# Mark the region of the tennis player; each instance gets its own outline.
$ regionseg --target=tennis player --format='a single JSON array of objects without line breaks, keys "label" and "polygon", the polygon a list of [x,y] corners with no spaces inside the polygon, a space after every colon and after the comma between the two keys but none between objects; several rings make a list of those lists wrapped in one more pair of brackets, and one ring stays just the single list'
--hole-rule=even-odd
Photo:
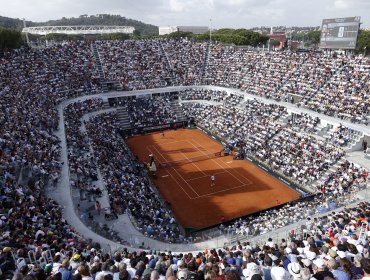
[{"label": "tennis player", "polygon": [[213,175],[211,175],[210,179],[211,177],[211,186],[214,186],[215,184],[215,176]]}]

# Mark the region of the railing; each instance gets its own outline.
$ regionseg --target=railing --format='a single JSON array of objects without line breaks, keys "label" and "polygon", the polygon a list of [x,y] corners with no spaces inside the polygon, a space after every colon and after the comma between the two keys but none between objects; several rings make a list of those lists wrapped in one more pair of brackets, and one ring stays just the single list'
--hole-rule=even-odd
[{"label": "railing", "polygon": [[[274,242],[280,242],[283,238],[287,240],[293,236],[306,236],[309,232],[306,226],[307,219],[303,218],[303,219],[295,223],[286,226],[279,229],[256,236],[252,233],[250,235],[239,233],[240,234],[234,233],[230,235],[229,234],[230,244],[236,244],[237,242],[252,241],[256,243],[261,242],[265,242],[268,238],[272,238]],[[335,202],[337,207],[334,208],[330,207],[320,208],[320,212],[312,216],[311,219],[327,215],[328,212],[337,211],[343,208],[349,208],[353,206],[362,201],[370,199],[370,192],[368,186],[364,189],[356,190],[349,192],[338,198]]]},{"label": "railing", "polygon": [[[305,237],[310,233],[306,225],[306,220],[305,218],[300,221],[286,226],[270,232],[256,234],[255,232],[245,233],[237,233],[234,227],[225,226],[221,226],[193,234],[193,235],[182,240],[177,240],[175,245],[173,242],[160,242],[161,250],[171,250],[172,252],[199,251],[199,242],[204,242],[204,247],[222,248],[226,246],[231,246],[235,245],[239,242],[250,242],[251,245],[264,245],[269,237],[274,243],[281,242],[281,239],[290,240],[291,238],[300,236]],[[355,191],[349,193],[339,198],[336,202],[338,207],[330,208],[329,207],[321,209],[321,214],[320,212],[310,218],[320,217],[325,215],[329,212],[341,210],[344,207],[348,207],[370,198],[370,193],[368,189]],[[126,236],[123,238],[122,246],[129,246],[146,250],[156,250],[158,246],[158,240],[154,241],[154,239],[146,235],[128,233],[122,232],[117,233],[120,236]],[[120,248],[111,248],[112,251]],[[168,246],[166,249],[166,243]]]}]

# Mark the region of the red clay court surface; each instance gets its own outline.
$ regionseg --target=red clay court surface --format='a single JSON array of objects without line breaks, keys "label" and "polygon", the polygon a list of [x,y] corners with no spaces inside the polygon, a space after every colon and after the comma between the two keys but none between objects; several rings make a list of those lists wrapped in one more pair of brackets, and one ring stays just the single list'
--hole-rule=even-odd
[{"label": "red clay court surface", "polygon": [[[156,160],[158,169],[157,179],[153,179],[157,188],[166,201],[170,202],[173,211],[180,224],[185,228],[204,228],[221,223],[222,216],[227,221],[272,207],[279,203],[285,203],[299,198],[299,193],[295,191],[246,160],[233,160],[232,156],[220,157],[208,157],[207,155],[219,152],[223,147],[222,145],[197,129],[180,129],[175,131],[165,131],[164,138],[160,132],[139,136],[134,136],[128,139],[127,143],[134,153],[143,161],[147,161],[149,154],[153,154]],[[181,165],[160,167],[160,163],[169,162],[179,160],[185,160]],[[211,186],[211,175],[215,175],[215,185]]]}]

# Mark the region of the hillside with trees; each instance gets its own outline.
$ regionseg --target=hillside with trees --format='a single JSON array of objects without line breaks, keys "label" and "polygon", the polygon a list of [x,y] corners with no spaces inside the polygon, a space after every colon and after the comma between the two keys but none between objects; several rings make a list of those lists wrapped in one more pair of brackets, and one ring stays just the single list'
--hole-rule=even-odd
[{"label": "hillside with trees", "polygon": [[[135,30],[133,38],[139,39],[154,36],[158,36],[158,27],[135,20],[126,18],[119,15],[97,14],[99,15],[82,15],[76,18],[64,18],[57,20],[51,20],[44,22],[38,22],[26,21],[26,26],[57,25],[121,25],[133,26]],[[260,28],[254,28],[250,30],[246,29],[229,29],[225,28],[212,32],[212,38],[213,40],[228,44],[256,46],[264,44],[268,41],[268,37],[261,34],[261,31],[268,33],[269,27],[262,27]],[[0,16],[0,28],[2,28],[0,35],[0,48],[12,48],[19,45],[21,37],[16,31],[20,31],[23,26],[23,20]],[[304,27],[300,28],[293,27],[292,39],[305,42],[305,46],[317,47],[320,40],[320,32],[317,27]],[[366,30],[360,30],[357,43],[356,53],[369,53],[370,47],[370,31]],[[190,37],[200,40],[209,40],[209,33],[197,35],[187,32],[176,32],[164,37],[180,38],[178,37]],[[84,39],[80,36],[73,37],[62,34],[50,34],[48,39]],[[127,34],[108,34],[101,37],[107,39],[114,39],[123,40],[128,39]],[[274,30],[286,30],[286,27],[275,27]]]},{"label": "hillside with trees", "polygon": [[357,47],[356,49],[357,53],[361,53],[366,55],[370,53],[370,30],[360,30],[357,42]]},{"label": "hillside with trees", "polygon": [[20,31],[15,29],[3,28],[0,27],[0,57],[3,50],[10,49],[19,48],[22,43],[22,36]]},{"label": "hillside with trees", "polygon": [[[34,22],[28,21],[26,22],[27,26],[40,26],[42,25],[53,26],[88,25],[109,25],[128,26],[132,26],[136,29],[135,35],[139,35],[148,36],[158,35],[158,27],[153,25],[147,24],[136,20],[130,19],[117,15],[100,14],[98,15],[82,15],[76,18],[64,18],[57,20],[51,20],[44,22]],[[0,16],[0,27],[11,28],[15,28],[19,29],[23,27],[23,22],[19,19],[14,19]]]},{"label": "hillside with trees", "polygon": [[[23,28],[23,22],[21,19],[17,19],[6,17],[0,16],[0,27],[5,28],[15,29],[19,29]],[[31,24],[32,23],[28,21],[27,24]]]},{"label": "hillside with trees", "polygon": [[[268,37],[257,32],[245,29],[229,29],[223,28],[225,29],[220,29],[212,32],[212,40],[227,44],[232,44],[240,46],[256,46],[264,44],[268,41]],[[162,37],[177,38],[182,38],[186,37],[201,40],[210,40],[210,33],[200,34],[194,34],[190,32],[184,32],[178,31],[164,36]]]}]

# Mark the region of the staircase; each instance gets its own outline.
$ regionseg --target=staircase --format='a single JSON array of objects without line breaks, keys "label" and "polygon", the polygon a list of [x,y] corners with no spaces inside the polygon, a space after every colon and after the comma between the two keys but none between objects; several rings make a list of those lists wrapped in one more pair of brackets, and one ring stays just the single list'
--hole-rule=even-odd
[{"label": "staircase", "polygon": [[285,126],[288,124],[289,120],[293,119],[292,118],[292,114],[287,114],[285,115],[280,117],[280,122]]},{"label": "staircase", "polygon": [[123,89],[122,84],[118,81],[114,81],[113,84],[113,88],[117,90],[118,91],[122,91]]},{"label": "staircase", "polygon": [[362,150],[362,143],[365,135],[364,134],[362,131],[358,131],[356,129],[352,135],[351,135],[346,147],[343,148],[348,152],[350,152]]},{"label": "staircase", "polygon": [[[364,133],[361,131],[354,130],[352,135],[349,136],[349,140],[347,143],[347,145],[342,147],[346,152],[350,152],[357,151],[362,149],[362,142],[364,138]],[[330,124],[327,124],[327,127],[322,128],[323,134],[320,130],[319,135],[322,133],[324,138],[330,141],[332,137],[332,134],[334,130],[334,126]]]},{"label": "staircase", "polygon": [[177,120],[180,121],[186,121],[187,119],[180,106],[179,102],[177,100],[175,101],[171,101],[171,106],[177,117]]},{"label": "staircase", "polygon": [[101,82],[103,92],[108,92],[108,88],[106,82],[104,73],[98,50],[96,45],[93,43],[91,44],[92,52],[96,62],[96,66],[99,74],[100,80],[100,84]]},{"label": "staircase", "polygon": [[167,54],[164,49],[162,44],[160,40],[159,42],[160,50],[162,55],[164,59],[165,69],[167,69],[168,75],[167,77],[161,77],[161,81],[164,86],[167,86],[174,85],[175,81],[172,64],[171,64],[169,59],[168,58]]},{"label": "staircase", "polygon": [[320,88],[317,89],[314,93],[309,95],[310,96],[304,96],[301,102],[302,107],[305,108],[316,111],[316,109],[313,109],[308,106],[308,105],[310,102],[316,95],[318,93],[323,89],[324,89],[327,84],[331,82],[334,77],[336,77],[337,73],[338,73],[348,64],[344,65],[343,65],[334,71],[331,72],[331,76],[327,78]]},{"label": "staircase", "polygon": [[129,129],[131,128],[130,119],[127,109],[128,108],[119,108],[117,111],[117,116],[119,125],[121,130]]},{"label": "staircase", "polygon": [[330,130],[332,130],[334,126],[333,125],[328,123],[326,126],[322,127],[321,128],[318,132],[317,135],[323,137],[323,138],[327,138],[328,135]]},{"label": "staircase", "polygon": [[201,83],[203,84],[207,84],[206,80],[206,76],[208,67],[210,54],[211,46],[210,42],[207,43],[207,48],[205,54],[205,59],[202,71],[202,76]]},{"label": "staircase", "polygon": [[110,106],[108,101],[104,101],[103,105],[101,110],[106,110],[111,108],[111,106]]},{"label": "staircase", "polygon": [[327,170],[326,171],[321,177],[321,178],[315,181],[310,184],[310,189],[311,187],[313,191],[315,190],[319,191],[320,182],[322,182],[322,180],[328,178],[329,175],[333,173],[335,173],[342,163],[343,163],[347,160],[343,157],[339,160]]}]

